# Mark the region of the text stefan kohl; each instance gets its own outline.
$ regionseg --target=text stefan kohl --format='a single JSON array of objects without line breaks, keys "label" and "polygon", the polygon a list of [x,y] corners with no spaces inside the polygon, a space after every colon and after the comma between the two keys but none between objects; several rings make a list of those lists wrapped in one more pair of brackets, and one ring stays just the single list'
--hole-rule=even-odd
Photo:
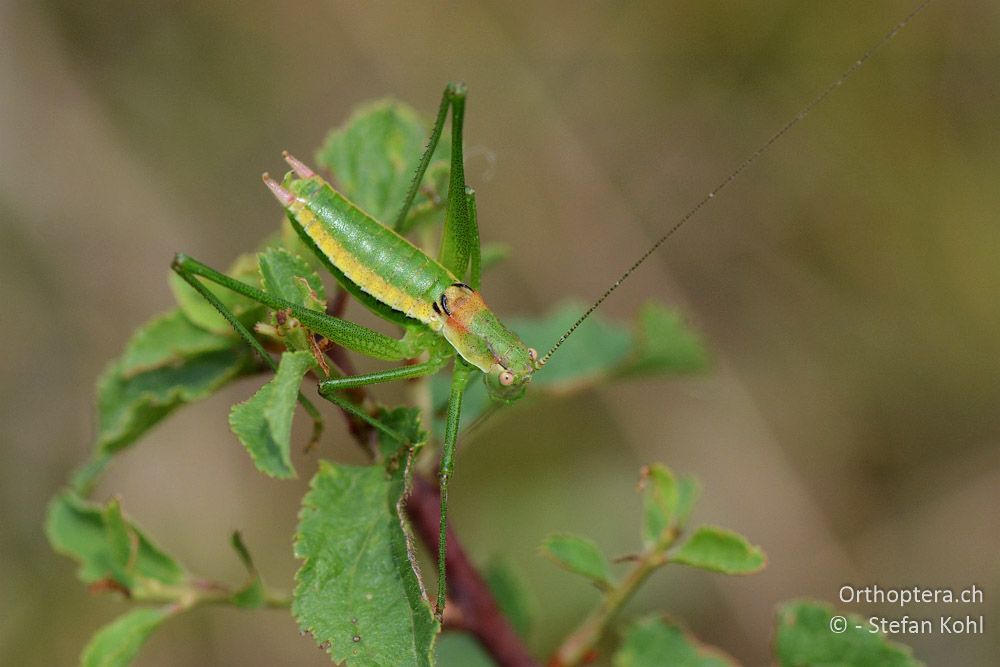
[{"label": "text stefan kohl", "polygon": [[936,632],[940,634],[963,635],[980,635],[984,633],[984,616],[966,616],[962,617],[950,616],[943,616],[936,619],[905,616],[898,618],[889,618],[873,616],[868,618],[868,629],[869,633],[896,634],[932,634]]}]

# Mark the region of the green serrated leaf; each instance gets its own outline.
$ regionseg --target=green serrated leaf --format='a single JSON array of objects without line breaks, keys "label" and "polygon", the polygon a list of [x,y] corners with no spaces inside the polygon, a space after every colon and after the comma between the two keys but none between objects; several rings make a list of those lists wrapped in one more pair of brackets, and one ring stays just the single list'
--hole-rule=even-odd
[{"label": "green serrated leaf", "polygon": [[[429,126],[419,114],[407,105],[391,100],[384,100],[362,107],[351,116],[345,125],[332,131],[316,155],[317,162],[331,172],[340,191],[349,199],[385,224],[392,224],[403,202],[414,175],[429,134]],[[434,189],[436,201],[444,201],[446,196],[447,168],[450,142],[445,132],[439,142],[422,185]],[[419,194],[408,218],[412,224],[419,218],[428,218],[430,208],[441,209],[424,194]]]},{"label": "green serrated leaf", "polygon": [[650,300],[641,308],[637,316],[635,345],[632,359],[619,371],[622,375],[629,376],[669,373],[693,373],[704,369],[708,366],[709,357],[706,349],[696,334],[685,325],[680,314]]},{"label": "green serrated leaf", "polygon": [[281,229],[273,243],[264,245],[260,250],[263,251],[270,247],[281,247],[305,262],[314,272],[322,271],[324,267],[322,260],[303,242],[286,216],[282,220]]},{"label": "green serrated leaf", "polygon": [[838,667],[921,667],[923,663],[914,658],[908,647],[889,641],[881,634],[869,632],[867,622],[858,615],[841,615],[842,625],[833,621],[834,613],[830,606],[811,601],[793,601],[783,604],[777,614],[777,627],[775,650],[779,663],[783,667],[796,667],[807,665]]},{"label": "green serrated leaf", "polygon": [[110,579],[129,589],[144,579],[152,580],[165,584],[179,584],[186,576],[180,565],[147,538],[137,527],[122,516],[115,500],[106,508],[85,501],[69,490],[56,496],[49,506],[45,529],[50,543],[54,550],[79,562],[78,577],[87,584]]},{"label": "green serrated leaf", "polygon": [[126,667],[131,664],[148,638],[164,621],[177,612],[176,607],[160,607],[158,608],[140,608],[129,612],[99,630],[92,638],[81,655],[81,667]]},{"label": "green serrated leaf", "polygon": [[670,555],[669,561],[725,574],[751,574],[763,568],[766,562],[766,557],[760,548],[751,544],[742,536],[732,531],[712,526],[700,526],[684,544]]},{"label": "green serrated leaf", "polygon": [[[375,416],[388,427],[406,438],[409,443],[416,448],[426,442],[427,435],[422,426],[419,409],[412,407],[399,407],[389,410],[382,407]],[[400,449],[400,443],[383,432],[379,431],[378,436],[379,451],[382,457],[388,458],[397,454]]]},{"label": "green serrated leaf", "polygon": [[199,355],[235,347],[242,343],[233,335],[222,335],[211,332],[196,326],[187,319],[180,310],[175,310],[152,319],[134,332],[118,362],[117,368],[122,377],[127,378],[166,366],[176,365]]},{"label": "green serrated leaf", "polygon": [[96,447],[101,453],[114,453],[130,445],[154,425],[180,406],[209,396],[222,386],[253,367],[253,359],[250,350],[240,345],[196,355],[169,365],[126,377],[117,362],[109,366],[98,381],[98,433]]},{"label": "green serrated leaf", "polygon": [[[232,336],[232,327],[226,319],[193,288],[176,273],[169,274],[169,284],[178,305],[186,318],[197,327],[224,336]],[[264,308],[261,304],[218,285],[203,280],[207,288],[239,319],[246,324],[251,324],[263,314]],[[248,254],[239,256],[226,273],[233,278],[253,285],[257,279],[257,264],[255,255]]]},{"label": "green serrated leaf", "polygon": [[266,292],[307,308],[321,310],[325,308],[325,289],[318,275],[305,260],[282,248],[270,247],[258,254],[258,259],[261,287]]},{"label": "green serrated leaf", "polygon": [[292,420],[303,375],[317,363],[310,352],[283,352],[276,375],[248,400],[233,406],[228,419],[233,432],[245,446],[258,470],[272,477],[281,478],[294,478],[296,474],[291,462],[290,444]]},{"label": "green serrated leaf", "polygon": [[396,466],[389,471],[382,466],[354,467],[322,461],[303,503],[295,545],[295,555],[304,561],[296,576],[297,583],[292,610],[302,630],[311,634],[317,643],[326,647],[333,660],[357,667],[383,665],[406,666],[431,664],[434,640],[439,628],[416,571],[408,537],[404,531],[400,507],[405,492],[406,466]]},{"label": "green serrated leaf", "polygon": [[178,310],[154,318],[136,330],[120,357],[106,368],[97,383],[98,403],[98,430],[93,475],[100,471],[106,461],[106,455],[128,446],[164,417],[183,404],[204,398],[252,366],[252,354],[237,338],[210,333],[194,325]]},{"label": "green serrated leaf", "polygon": [[530,634],[534,613],[534,602],[531,595],[531,590],[520,571],[507,559],[497,558],[490,561],[484,569],[483,575],[501,611],[522,639],[527,639]]},{"label": "green serrated leaf", "polygon": [[613,580],[607,560],[595,543],[588,539],[578,536],[566,534],[559,534],[548,537],[542,544],[542,553],[551,559],[562,568],[590,579],[593,583],[603,590],[610,588],[613,584]]},{"label": "green serrated leaf", "polygon": [[658,615],[638,620],[627,627],[622,645],[615,654],[613,660],[614,667],[662,667],[666,665],[673,667],[733,667],[737,663],[717,649],[705,646],[677,625],[666,621]]}]

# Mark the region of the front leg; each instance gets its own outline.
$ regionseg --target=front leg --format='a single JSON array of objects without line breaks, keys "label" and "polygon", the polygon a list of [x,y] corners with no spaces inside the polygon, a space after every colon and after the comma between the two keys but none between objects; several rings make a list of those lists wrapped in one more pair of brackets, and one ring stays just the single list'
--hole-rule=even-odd
[{"label": "front leg", "polygon": [[276,311],[288,311],[306,328],[343,347],[374,358],[391,361],[403,360],[413,356],[411,346],[408,341],[397,340],[366,327],[288,301],[226,275],[188,256],[178,253],[171,267],[177,273],[225,316],[239,333],[243,335],[236,320],[198,279],[204,279],[263,304]]},{"label": "front leg", "polygon": [[445,606],[446,586],[446,567],[448,487],[453,468],[460,423],[462,403],[465,390],[475,369],[457,356],[452,378],[446,424],[445,439],[442,450],[439,472],[440,499],[441,497],[438,560],[438,584],[436,608],[435,614],[439,621],[442,619]]},{"label": "front leg", "polygon": [[319,383],[319,392],[321,396],[372,427],[394,439],[402,445],[410,444],[407,438],[370,415],[360,407],[338,393],[339,391],[384,382],[421,377],[434,374],[441,369],[446,361],[444,357],[433,357],[426,362],[365,374],[326,379]]}]

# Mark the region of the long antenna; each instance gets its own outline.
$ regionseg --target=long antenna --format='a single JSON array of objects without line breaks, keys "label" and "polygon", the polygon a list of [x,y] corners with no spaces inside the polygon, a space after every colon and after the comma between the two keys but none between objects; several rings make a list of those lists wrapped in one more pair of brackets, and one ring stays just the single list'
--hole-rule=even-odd
[{"label": "long antenna", "polygon": [[660,238],[619,277],[557,341],[541,360],[544,364],[588,317],[599,308],[608,297],[671,236],[772,146],[801,121],[833,92],[852,76],[882,47],[894,37],[928,6],[934,0],[925,0],[890,29],[840,75],[784,125],[772,135],[756,150],[746,158],[719,184],[690,209]]}]

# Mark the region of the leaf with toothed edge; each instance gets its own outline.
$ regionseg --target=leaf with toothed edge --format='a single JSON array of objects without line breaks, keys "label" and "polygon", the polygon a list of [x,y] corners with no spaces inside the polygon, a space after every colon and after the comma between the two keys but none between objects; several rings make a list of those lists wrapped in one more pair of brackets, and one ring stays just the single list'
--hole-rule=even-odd
[{"label": "leaf with toothed edge", "polygon": [[196,356],[227,349],[240,344],[234,335],[224,335],[211,332],[196,326],[179,310],[173,310],[149,321],[135,331],[118,361],[116,369],[122,378],[126,380],[161,368],[179,365]]},{"label": "leaf with toothed edge", "polygon": [[[261,288],[267,293],[308,309],[323,312],[326,308],[326,299],[324,286],[316,272],[311,268],[307,262],[284,248],[270,247],[258,254],[259,275]],[[270,320],[273,330],[257,329],[258,333],[267,333],[282,343],[291,351],[306,351],[312,349],[311,332],[301,326],[295,318],[279,318],[278,313],[271,313]]]},{"label": "leaf with toothed edge", "polygon": [[89,584],[111,579],[127,589],[147,579],[167,585],[177,584],[184,580],[186,573],[180,565],[145,536],[136,525],[127,520],[122,513],[118,501],[114,499],[105,507],[85,501],[72,491],[65,491],[53,499],[49,506],[45,527],[46,534],[53,549],[76,560],[81,565],[76,576]]},{"label": "leaf with toothed edge", "polygon": [[424,666],[432,664],[433,646],[439,628],[417,572],[401,513],[409,462],[402,466],[349,466],[322,461],[303,502],[295,543],[295,556],[304,561],[298,571],[292,611],[302,630],[312,635],[316,642],[327,650],[334,661],[356,667],[381,665]]},{"label": "leaf with toothed edge", "polygon": [[774,651],[780,667],[797,667],[804,665],[847,667],[924,667],[924,663],[914,658],[909,647],[887,640],[884,635],[870,632],[864,618],[854,614],[840,616],[844,619],[843,632],[831,631],[835,611],[827,605],[807,600],[784,603],[777,612],[777,627],[774,644]]},{"label": "leaf with toothed edge", "polygon": [[720,573],[735,575],[751,574],[762,569],[766,563],[766,557],[760,548],[751,544],[747,539],[735,532],[714,526],[700,526],[677,550],[670,554],[669,561]]},{"label": "leaf with toothed edge", "polygon": [[253,367],[253,353],[237,338],[204,331],[193,324],[180,312],[175,311],[153,319],[134,333],[121,356],[106,368],[97,383],[98,405],[98,432],[95,449],[102,455],[112,454],[130,445],[148,430],[178,407],[204,398]]},{"label": "leaf with toothed edge", "polygon": [[127,613],[100,629],[92,638],[84,650],[80,660],[81,667],[126,667],[134,661],[143,645],[152,633],[166,620],[180,611],[179,607],[173,606],[151,608],[138,608]]},{"label": "leaf with toothed edge", "polygon": [[[330,132],[316,156],[317,162],[332,173],[337,188],[351,201],[385,224],[392,224],[410,186],[428,138],[430,126],[421,115],[409,106],[393,100],[384,100],[367,105],[356,111],[343,126]],[[434,192],[434,201],[419,192],[408,217],[409,226],[442,218],[441,202],[446,200],[450,142],[447,132],[443,132],[422,184]]]},{"label": "leaf with toothed edge", "polygon": [[229,422],[232,430],[246,448],[258,470],[272,477],[284,479],[296,477],[291,461],[290,445],[292,421],[303,376],[317,363],[309,351],[283,352],[276,375],[258,390],[251,398],[234,406],[230,413]]},{"label": "leaf with toothed edge", "polygon": [[257,255],[261,288],[268,293],[304,307],[319,310],[324,309],[326,304],[325,288],[317,273],[302,258],[283,248],[269,247]]},{"label": "leaf with toothed edge", "polygon": [[[211,304],[178,274],[171,272],[169,276],[169,285],[181,310],[189,321],[200,328],[223,336],[236,337],[231,325]],[[201,281],[244,325],[251,326],[266,312],[264,306],[244,296],[206,280]],[[255,284],[258,278],[256,256],[252,254],[243,254],[236,259],[226,273],[231,277],[251,285]]]},{"label": "leaf with toothed edge", "polygon": [[562,568],[590,579],[600,590],[609,590],[613,585],[613,579],[607,559],[597,546],[589,539],[575,535],[563,534],[549,536],[541,546],[542,553]]},{"label": "leaf with toothed edge", "polygon": [[[410,407],[398,407],[393,409],[381,408],[375,416],[378,420],[404,437],[412,448],[418,448],[426,442],[427,434],[422,427],[419,408]],[[384,458],[388,458],[398,454],[402,445],[396,440],[379,430],[378,435],[379,454]]]},{"label": "leaf with toothed edge", "polygon": [[734,667],[737,663],[718,649],[704,645],[675,623],[667,621],[657,615],[638,620],[629,625],[625,632],[622,644],[613,657],[613,667],[660,667],[667,665],[674,667]]}]

